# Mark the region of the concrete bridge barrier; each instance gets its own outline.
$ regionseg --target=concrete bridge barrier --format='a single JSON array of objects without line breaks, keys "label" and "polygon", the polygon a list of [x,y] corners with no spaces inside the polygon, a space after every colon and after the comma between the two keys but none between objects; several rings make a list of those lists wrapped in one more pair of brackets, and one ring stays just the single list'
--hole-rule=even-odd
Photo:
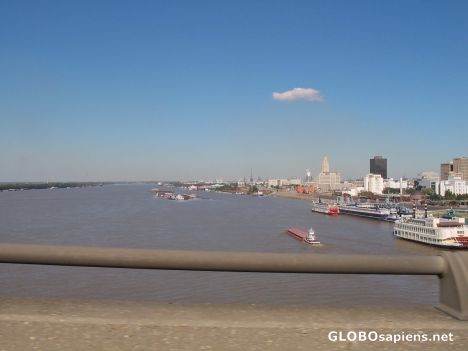
[{"label": "concrete bridge barrier", "polygon": [[13,263],[43,265],[77,266],[146,269],[246,272],[283,273],[317,273],[340,274],[382,274],[405,275],[438,275],[440,284],[440,299],[437,308],[460,320],[468,320],[468,252],[445,252],[440,256],[394,256],[372,255],[325,255],[321,254],[311,255],[268,253],[259,253],[159,250],[110,248],[55,246],[8,244],[0,244],[0,263]]}]

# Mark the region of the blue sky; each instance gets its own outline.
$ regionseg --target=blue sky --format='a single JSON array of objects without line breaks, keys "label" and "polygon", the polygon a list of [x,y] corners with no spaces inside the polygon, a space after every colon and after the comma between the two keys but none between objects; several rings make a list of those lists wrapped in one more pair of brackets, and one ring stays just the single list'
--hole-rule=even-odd
[{"label": "blue sky", "polygon": [[[255,176],[272,177],[302,176],[308,167],[315,175],[319,170],[323,156],[327,155],[333,169],[341,172],[344,178],[356,178],[368,172],[369,158],[374,155],[387,156],[390,177],[413,176],[424,170],[438,170],[440,162],[468,154],[468,1],[107,1],[2,1],[0,6],[0,181],[201,179],[214,178],[237,179],[249,175],[252,167]],[[283,93],[296,88],[315,89],[321,98],[316,101],[302,99],[287,101],[273,99],[273,92]]]}]

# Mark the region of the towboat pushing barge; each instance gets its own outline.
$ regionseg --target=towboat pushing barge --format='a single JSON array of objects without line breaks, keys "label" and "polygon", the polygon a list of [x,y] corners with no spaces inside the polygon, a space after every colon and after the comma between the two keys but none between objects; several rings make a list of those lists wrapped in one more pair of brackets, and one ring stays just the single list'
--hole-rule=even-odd
[{"label": "towboat pushing barge", "polygon": [[314,245],[320,244],[320,241],[316,240],[315,233],[313,229],[314,228],[310,228],[308,232],[305,231],[301,229],[295,228],[288,228],[287,233],[295,238],[305,242],[309,244],[316,244]]}]

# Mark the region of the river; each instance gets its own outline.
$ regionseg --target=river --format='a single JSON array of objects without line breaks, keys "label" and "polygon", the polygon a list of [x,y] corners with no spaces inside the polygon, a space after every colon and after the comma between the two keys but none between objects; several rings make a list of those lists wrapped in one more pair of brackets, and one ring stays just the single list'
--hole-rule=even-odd
[{"label": "river", "polygon": [[[0,193],[0,242],[38,244],[141,248],[239,251],[314,254],[351,254],[414,255],[437,254],[440,249],[394,238],[392,234],[392,224],[378,221],[344,215],[333,217],[311,212],[309,202],[271,197],[256,197],[209,192],[197,192],[205,198],[181,202],[155,198],[151,192],[152,184],[124,184],[97,187],[45,190],[32,190]],[[344,305],[361,304],[399,304],[414,303],[433,304],[437,302],[438,284],[436,277],[427,276],[285,274],[208,272],[168,271],[0,264],[0,296],[5,297],[86,298],[179,303],[316,304]],[[284,233],[290,225],[306,229],[312,226],[323,246],[306,245]]]}]

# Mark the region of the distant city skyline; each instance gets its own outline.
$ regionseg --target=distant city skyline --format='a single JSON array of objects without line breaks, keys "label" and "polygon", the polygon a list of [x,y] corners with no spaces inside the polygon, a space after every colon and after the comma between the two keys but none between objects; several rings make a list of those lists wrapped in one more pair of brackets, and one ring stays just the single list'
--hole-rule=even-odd
[{"label": "distant city skyline", "polygon": [[224,2],[214,1],[134,2],[120,1],[12,1],[0,3],[0,31],[2,38],[0,53],[0,181],[121,181],[227,179],[249,178],[252,168],[254,178],[304,177],[307,168],[314,177],[319,173],[323,157],[327,156],[335,172],[340,172],[342,180],[362,177],[369,172],[369,158],[382,154],[388,161],[388,177],[413,177],[421,171],[439,171],[440,164],[457,157],[467,156],[468,104],[468,48],[466,44],[468,1],[410,1],[377,2],[281,1]]}]

